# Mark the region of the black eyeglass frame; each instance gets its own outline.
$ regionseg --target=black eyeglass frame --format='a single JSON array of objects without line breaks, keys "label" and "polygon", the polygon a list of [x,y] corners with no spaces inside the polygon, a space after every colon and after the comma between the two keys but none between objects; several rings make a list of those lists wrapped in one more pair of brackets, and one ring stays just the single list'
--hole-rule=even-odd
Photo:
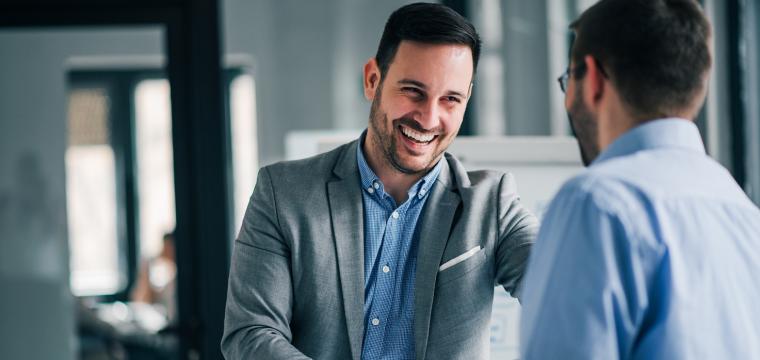
[{"label": "black eyeglass frame", "polygon": [[[572,77],[580,78],[584,76],[587,66],[584,61],[573,68],[568,66],[563,74],[557,78],[560,88],[563,93],[566,93],[567,86],[572,72]],[[600,62],[594,57],[594,60],[601,73],[603,77],[608,78],[607,74]]]}]

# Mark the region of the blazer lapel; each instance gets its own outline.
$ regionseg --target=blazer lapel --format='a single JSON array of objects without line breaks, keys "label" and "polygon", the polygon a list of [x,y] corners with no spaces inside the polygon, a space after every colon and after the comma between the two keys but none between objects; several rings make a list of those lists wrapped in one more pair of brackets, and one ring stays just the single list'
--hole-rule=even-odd
[{"label": "blazer lapel", "polygon": [[363,205],[355,153],[358,141],[346,147],[334,170],[339,179],[330,181],[327,185],[330,216],[333,228],[345,315],[352,355],[353,359],[359,359],[361,355],[364,329],[363,318],[364,292],[364,253]]},{"label": "blazer lapel", "polygon": [[460,202],[460,196],[453,191],[452,178],[446,157],[444,158],[442,170],[426,204],[419,233],[419,239],[417,255],[417,266],[415,278],[415,326],[414,330],[416,359],[425,359],[433,299],[437,274],[450,231],[456,210]]}]

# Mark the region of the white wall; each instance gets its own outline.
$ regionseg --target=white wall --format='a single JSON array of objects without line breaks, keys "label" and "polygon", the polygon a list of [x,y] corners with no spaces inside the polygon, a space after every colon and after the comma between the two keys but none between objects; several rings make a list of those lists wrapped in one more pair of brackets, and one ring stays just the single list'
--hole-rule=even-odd
[{"label": "white wall", "polygon": [[66,63],[71,56],[110,55],[120,59],[125,55],[160,54],[162,33],[156,29],[130,29],[113,29],[106,30],[0,30],[0,163],[0,295],[0,359],[72,359],[76,350],[74,308],[68,285],[68,253],[66,219],[64,154],[66,146]]}]

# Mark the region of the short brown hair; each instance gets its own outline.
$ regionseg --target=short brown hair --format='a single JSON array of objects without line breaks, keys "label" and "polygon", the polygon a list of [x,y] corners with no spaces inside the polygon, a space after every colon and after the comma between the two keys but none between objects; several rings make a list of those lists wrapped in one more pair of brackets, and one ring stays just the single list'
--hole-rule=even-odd
[{"label": "short brown hair", "polygon": [[471,50],[473,61],[473,74],[476,70],[480,54],[481,44],[480,37],[473,25],[464,17],[452,9],[444,5],[433,3],[414,3],[402,7],[393,12],[387,21],[375,57],[380,69],[381,78],[384,78],[394,58],[401,41],[405,40],[418,42],[426,44],[459,44],[468,46]]},{"label": "short brown hair", "polygon": [[622,98],[635,114],[652,118],[667,116],[690,110],[696,111],[701,104],[707,77],[712,62],[709,46],[711,27],[700,6],[695,0],[602,0],[583,13],[570,27],[577,34],[570,57],[579,64],[586,55],[591,55],[599,61],[621,94]]}]

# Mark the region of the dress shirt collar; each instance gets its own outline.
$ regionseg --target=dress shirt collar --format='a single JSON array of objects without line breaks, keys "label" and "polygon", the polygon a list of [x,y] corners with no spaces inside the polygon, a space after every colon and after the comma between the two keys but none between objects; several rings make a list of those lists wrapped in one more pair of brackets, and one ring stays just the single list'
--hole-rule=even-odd
[{"label": "dress shirt collar", "polygon": [[697,127],[693,121],[679,118],[666,118],[646,122],[631,129],[619,137],[602,152],[592,163],[592,165],[603,162],[610,159],[631,154],[641,150],[664,148],[679,148],[690,151],[694,151],[704,154],[705,150]]}]

